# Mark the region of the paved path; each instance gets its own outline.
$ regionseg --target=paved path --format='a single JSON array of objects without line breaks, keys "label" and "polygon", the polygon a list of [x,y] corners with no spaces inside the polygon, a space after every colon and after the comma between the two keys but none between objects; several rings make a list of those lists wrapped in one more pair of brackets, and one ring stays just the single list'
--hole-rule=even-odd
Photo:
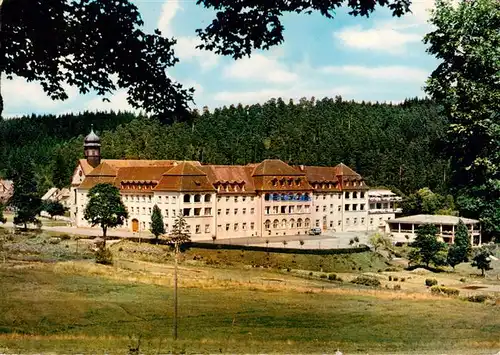
[{"label": "paved path", "polygon": [[[336,233],[317,235],[295,235],[279,236],[231,238],[216,240],[216,244],[250,245],[259,246],[267,246],[271,248],[281,248],[285,247],[289,248],[320,249],[348,248],[350,240],[357,236],[360,244],[368,244],[368,234],[361,232],[336,232]],[[102,235],[102,230],[95,228],[80,228],[68,226],[47,226],[43,225],[42,230],[68,234],[96,237]],[[135,233],[128,231],[108,229],[108,237],[132,238],[141,238],[148,239],[154,236],[148,232]],[[7,222],[4,226],[8,228],[14,228],[13,222]],[[201,242],[213,243],[213,240],[199,240],[193,238],[194,241]],[[30,228],[36,228],[33,226],[27,226]],[[303,241],[303,246],[299,243]],[[285,241],[286,245],[282,243]]]}]

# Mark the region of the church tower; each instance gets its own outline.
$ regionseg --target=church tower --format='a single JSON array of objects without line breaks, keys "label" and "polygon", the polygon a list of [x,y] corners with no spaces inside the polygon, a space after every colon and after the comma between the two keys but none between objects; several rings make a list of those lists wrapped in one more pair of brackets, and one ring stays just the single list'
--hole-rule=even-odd
[{"label": "church tower", "polygon": [[101,160],[100,147],[101,147],[100,138],[94,133],[93,128],[93,124],[91,127],[91,132],[85,137],[84,144],[84,153],[85,157],[90,165],[94,168],[99,165]]}]

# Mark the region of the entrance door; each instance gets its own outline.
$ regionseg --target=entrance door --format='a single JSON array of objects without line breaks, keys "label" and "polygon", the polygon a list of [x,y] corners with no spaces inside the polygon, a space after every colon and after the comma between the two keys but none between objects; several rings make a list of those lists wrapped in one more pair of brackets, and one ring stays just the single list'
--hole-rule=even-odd
[{"label": "entrance door", "polygon": [[133,219],[132,222],[132,231],[134,232],[138,232],[139,228],[139,223],[137,219]]}]

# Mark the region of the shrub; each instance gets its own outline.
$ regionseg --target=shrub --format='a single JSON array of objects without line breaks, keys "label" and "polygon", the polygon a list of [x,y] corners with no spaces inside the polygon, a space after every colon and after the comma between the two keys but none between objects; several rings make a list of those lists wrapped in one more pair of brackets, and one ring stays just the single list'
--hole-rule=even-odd
[{"label": "shrub", "polygon": [[450,288],[442,286],[435,285],[431,287],[431,293],[435,295],[441,295],[454,296],[458,296],[460,291],[458,289]]},{"label": "shrub", "polygon": [[394,282],[395,280],[395,282],[399,280],[399,279],[396,275],[393,279]]},{"label": "shrub", "polygon": [[309,276],[313,276],[313,272],[311,272],[313,271],[309,272]]},{"label": "shrub", "polygon": [[322,274],[321,273],[320,278],[325,279],[327,278],[327,275],[326,274]]},{"label": "shrub", "polygon": [[394,285],[393,289],[396,290],[401,290],[401,285],[397,284],[395,285]]},{"label": "shrub", "polygon": [[334,281],[337,279],[337,275],[335,274],[329,274],[328,277],[329,280]]},{"label": "shrub", "polygon": [[400,282],[401,280],[401,282],[405,282],[405,278],[401,278]]},{"label": "shrub", "polygon": [[368,286],[375,287],[379,287],[381,284],[379,280],[378,279],[366,276],[359,276],[357,277],[351,281],[351,283]]},{"label": "shrub", "polygon": [[336,281],[341,282],[343,282],[343,279],[342,278],[337,276]]},{"label": "shrub", "polygon": [[460,278],[460,282],[465,283],[466,282],[466,278]]},{"label": "shrub", "polygon": [[96,251],[95,256],[95,262],[100,264],[107,265],[112,265],[113,263],[113,259],[111,251],[107,248],[100,248]]},{"label": "shrub", "polygon": [[482,303],[491,298],[487,295],[480,294],[478,295],[472,295],[466,298],[470,302]]},{"label": "shrub", "polygon": [[54,238],[50,238],[49,241],[50,244],[59,244],[61,241],[61,239],[56,237],[52,237]]},{"label": "shrub", "polygon": [[435,279],[429,279],[429,278],[425,280],[425,285],[429,287],[430,287],[434,286],[438,284],[438,281]]},{"label": "shrub", "polygon": [[291,272],[291,269],[289,268],[287,268],[287,272]]},{"label": "shrub", "polygon": [[391,274],[388,278],[389,281],[392,281],[392,277]]}]

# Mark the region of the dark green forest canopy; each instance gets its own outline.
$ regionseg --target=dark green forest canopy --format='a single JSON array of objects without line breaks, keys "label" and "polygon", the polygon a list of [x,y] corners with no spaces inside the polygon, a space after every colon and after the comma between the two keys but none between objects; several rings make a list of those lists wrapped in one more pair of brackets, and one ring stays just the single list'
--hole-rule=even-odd
[{"label": "dark green forest canopy", "polygon": [[203,163],[220,164],[245,164],[269,158],[278,158],[292,164],[321,165],[334,165],[343,162],[357,171],[373,186],[381,185],[398,188],[406,194],[423,187],[430,187],[434,192],[448,193],[448,165],[446,159],[441,157],[440,143],[446,132],[448,122],[440,113],[439,107],[429,100],[411,99],[398,105],[344,101],[339,97],[319,100],[303,99],[297,102],[274,99],[264,104],[230,106],[194,114],[190,122],[165,125],[145,117],[137,117],[129,113],[85,113],[60,116],[32,116],[0,122],[0,168],[4,175],[9,176],[10,162],[17,156],[32,158],[35,163],[40,191],[44,191],[60,178],[53,175],[65,173],[67,184],[79,158],[83,158],[83,136],[88,133],[91,123],[101,133],[103,158],[115,158],[199,160]]}]

